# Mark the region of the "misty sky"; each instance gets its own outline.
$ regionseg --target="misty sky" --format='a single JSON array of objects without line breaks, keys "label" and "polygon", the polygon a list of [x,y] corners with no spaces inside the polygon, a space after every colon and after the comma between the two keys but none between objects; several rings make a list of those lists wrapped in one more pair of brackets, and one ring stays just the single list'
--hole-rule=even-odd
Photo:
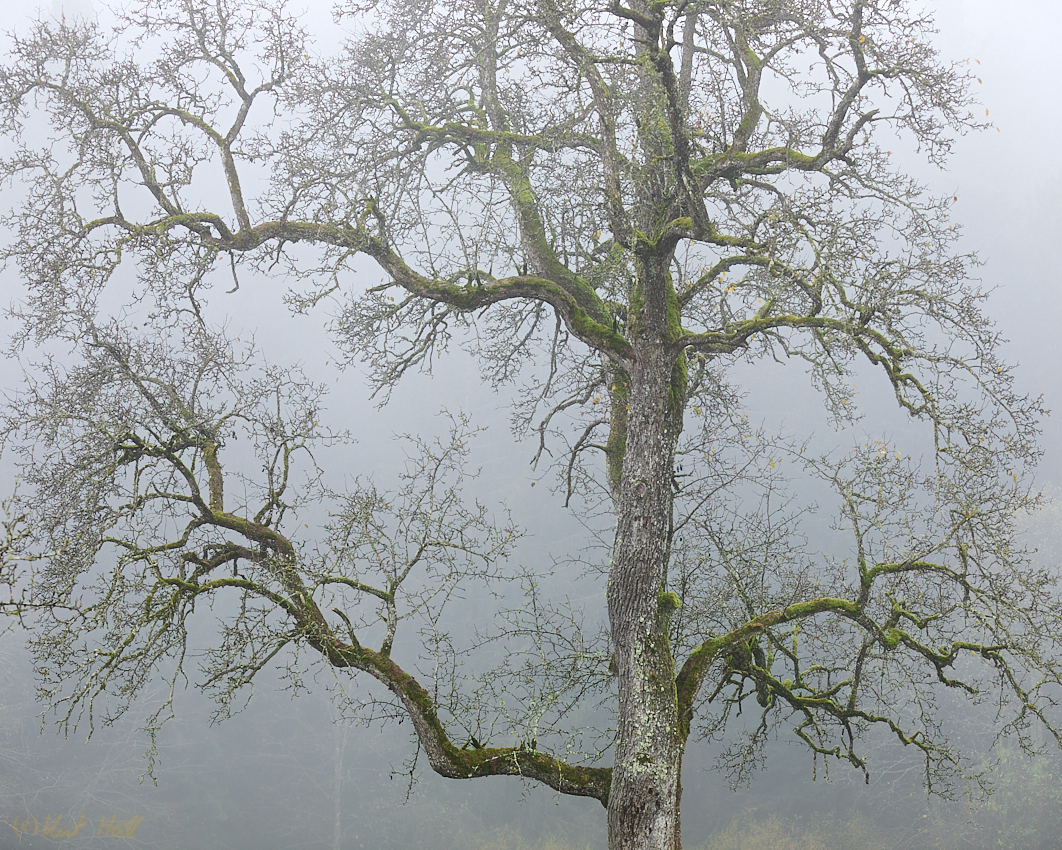
[{"label": "misty sky", "polygon": [[[1062,140],[1062,98],[1059,94],[1058,52],[1050,41],[1062,30],[1062,4],[1056,0],[945,0],[924,5],[937,10],[942,55],[971,63],[981,81],[976,90],[996,128],[957,140],[948,171],[934,172],[913,154],[904,154],[912,170],[938,192],[956,194],[954,219],[964,227],[963,249],[977,252],[985,263],[980,276],[994,292],[988,309],[1010,342],[1004,348],[1006,360],[1021,365],[1016,374],[1020,390],[1041,395],[1057,415],[1044,424],[1041,482],[1062,488],[1062,273],[1050,246],[1062,239],[1062,160],[1055,154]],[[249,753],[247,777],[278,771],[294,771],[299,782],[323,782],[321,794],[329,791],[335,753],[348,745],[331,727],[329,709],[317,696],[302,707],[272,704],[264,726],[283,717],[315,740],[301,749],[288,739],[267,759],[254,716],[208,731],[201,709],[179,727],[170,764],[172,774],[160,773],[160,793],[176,800],[194,776],[231,777],[232,761]],[[353,457],[359,462],[381,457],[380,445],[396,430],[429,426],[440,405],[494,407],[479,386],[478,372],[443,366],[435,383],[416,377],[396,392],[391,406],[365,425]],[[483,437],[488,462],[483,499],[502,498],[517,510],[538,510],[552,499],[544,486],[531,491],[528,446],[513,448],[503,414],[484,409],[483,420],[501,424]],[[391,776],[396,751],[373,731],[370,744],[348,744],[361,760],[345,769],[344,781],[363,790],[348,806],[364,819],[392,817],[403,797]],[[69,757],[110,759],[121,768],[123,787],[98,792],[97,816],[108,806],[121,813],[121,795],[127,795],[129,816],[150,806],[151,787],[137,784],[143,743],[121,730],[102,741],[92,754]],[[587,841],[603,841],[603,813],[582,800],[555,808],[547,794],[527,806],[535,818],[559,817]],[[442,782],[429,775],[421,782],[422,806],[469,810],[492,830],[496,822],[475,809],[475,793],[466,786],[439,791]],[[47,15],[91,14],[96,5],[89,1],[43,3],[7,0],[4,23],[16,29],[38,9]],[[81,747],[82,735],[63,746],[48,738],[46,753],[32,769],[0,756],[0,794],[12,787],[13,772],[25,770],[30,782],[46,782],[43,766],[62,763],[62,747]],[[277,304],[270,304],[274,322],[282,321],[290,349],[299,350],[301,333],[307,340],[321,337],[320,317],[287,318]],[[0,795],[0,845],[7,848],[9,817],[26,815],[25,798],[41,813],[52,804],[27,785],[17,812],[4,810],[11,800]],[[349,404],[368,411],[366,385],[349,372],[342,380],[337,407]],[[255,818],[226,811],[202,816],[219,829],[255,830]],[[284,846],[318,847],[333,834],[327,822],[318,841],[310,835],[311,825],[294,827]],[[510,789],[490,798],[500,807],[516,805],[522,791]],[[10,489],[11,464],[0,459],[0,496]],[[306,4],[327,31],[334,32],[321,4]],[[236,310],[247,311],[255,296],[241,292]],[[559,537],[577,540],[578,527],[565,524]],[[0,280],[0,292],[16,286],[10,270]],[[36,725],[31,714],[23,725],[26,736]],[[254,812],[253,789],[247,789],[247,809]],[[150,835],[148,816],[142,835]],[[369,804],[374,794],[384,802]]]},{"label": "misty sky", "polygon": [[[1062,300],[1061,274],[1048,247],[1057,240],[1062,220],[1062,162],[1053,154],[1062,135],[1062,111],[1058,94],[1057,52],[1046,43],[1048,35],[1062,31],[1062,5],[1052,0],[1015,0],[1002,4],[991,0],[942,0],[920,4],[935,11],[940,31],[937,40],[943,57],[969,62],[981,81],[975,89],[996,129],[957,139],[949,168],[942,172],[929,168],[912,153],[898,150],[913,172],[936,192],[957,194],[954,218],[964,229],[963,249],[977,252],[986,264],[980,273],[987,286],[996,290],[989,310],[1010,342],[1005,350],[1011,363],[1021,364],[1016,377],[1024,390],[1044,394],[1049,408],[1062,411],[1062,383],[1054,372],[1062,354],[1062,337],[1055,325]],[[35,15],[92,14],[94,0],[66,0],[41,3],[30,0],[12,0],[5,4],[5,23],[10,27]],[[1045,424],[1045,480],[1062,481],[1062,416]],[[322,3],[290,4],[290,8],[308,8],[307,16],[333,44],[337,33]],[[400,388],[395,401],[402,405],[404,392]],[[420,395],[419,387],[404,394]],[[328,46],[318,43],[323,54]]]}]

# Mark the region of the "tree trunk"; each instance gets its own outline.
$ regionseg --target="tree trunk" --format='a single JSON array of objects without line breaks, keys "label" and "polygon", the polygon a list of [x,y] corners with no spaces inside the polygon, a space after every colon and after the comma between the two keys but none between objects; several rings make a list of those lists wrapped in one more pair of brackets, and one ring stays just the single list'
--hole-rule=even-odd
[{"label": "tree trunk", "polygon": [[678,730],[674,663],[669,647],[668,620],[676,599],[663,593],[669,547],[669,523],[672,503],[671,478],[683,403],[684,381],[679,381],[674,356],[660,343],[640,346],[639,355],[629,377],[629,409],[617,515],[617,526],[607,597],[617,676],[619,720],[613,776],[608,808],[609,850],[679,850],[679,779],[682,745]]}]

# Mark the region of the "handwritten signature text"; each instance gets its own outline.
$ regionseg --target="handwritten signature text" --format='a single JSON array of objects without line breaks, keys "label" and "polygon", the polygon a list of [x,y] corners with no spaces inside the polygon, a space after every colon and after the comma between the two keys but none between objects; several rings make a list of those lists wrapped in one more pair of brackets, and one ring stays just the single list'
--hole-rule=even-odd
[{"label": "handwritten signature text", "polygon": [[[12,825],[16,833],[22,835],[38,835],[59,839],[73,838],[79,834],[88,821],[83,813],[75,823],[72,818],[69,826],[63,826],[64,815],[53,816],[48,815],[43,823],[33,816],[22,819],[15,818]],[[144,817],[138,816],[122,822],[117,822],[117,815],[112,815],[109,820],[103,815],[95,832],[95,836],[109,836],[135,838],[135,831]]]}]

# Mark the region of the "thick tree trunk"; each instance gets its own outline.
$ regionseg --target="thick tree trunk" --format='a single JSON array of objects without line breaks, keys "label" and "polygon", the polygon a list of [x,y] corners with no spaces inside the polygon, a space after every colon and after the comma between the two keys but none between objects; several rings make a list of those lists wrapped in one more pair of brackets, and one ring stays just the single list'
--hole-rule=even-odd
[{"label": "thick tree trunk", "polygon": [[675,672],[668,639],[668,617],[675,605],[664,592],[672,495],[670,491],[675,449],[680,428],[682,401],[673,395],[684,390],[673,381],[674,359],[662,345],[643,347],[629,377],[629,410],[617,514],[617,528],[607,596],[618,686],[619,725],[608,813],[609,850],[677,850],[679,843],[678,801],[682,742],[678,732]]}]

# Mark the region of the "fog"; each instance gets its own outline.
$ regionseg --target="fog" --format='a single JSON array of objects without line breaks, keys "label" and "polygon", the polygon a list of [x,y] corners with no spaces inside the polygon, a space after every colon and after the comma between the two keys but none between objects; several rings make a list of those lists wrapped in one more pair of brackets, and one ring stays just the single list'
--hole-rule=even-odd
[{"label": "fog", "polygon": [[[332,696],[339,687],[356,699],[362,682],[313,665],[296,691],[288,680],[266,670],[243,712],[212,725],[213,705],[192,686],[178,691],[174,719],[162,729],[156,764],[148,775],[148,740],[139,729],[153,707],[148,694],[117,725],[98,728],[89,741],[85,724],[65,738],[34,697],[34,670],[18,626],[1,622],[0,683],[0,847],[273,848],[515,848],[605,848],[605,811],[595,800],[563,797],[517,779],[443,780],[419,761],[408,724],[365,725],[342,718]],[[963,248],[981,255],[980,274],[1016,373],[1019,391],[1043,395],[1047,408],[1061,412],[1062,273],[1050,247],[1062,232],[1062,163],[1054,154],[1062,135],[1054,37],[1062,28],[1062,6],[1054,0],[944,0],[924,5],[936,9],[941,53],[976,64],[980,98],[995,128],[958,139],[947,171],[933,171],[915,152],[897,152],[934,191],[955,193],[955,220],[963,225]],[[917,759],[883,738],[871,745],[871,781],[837,763],[827,771],[790,737],[780,736],[768,746],[766,766],[747,784],[732,789],[714,761],[722,745],[691,741],[683,772],[682,837],[687,850],[911,847],[1057,848],[1062,821],[1062,759],[1051,753],[1030,759],[1005,742],[991,752],[993,707],[941,699],[952,733],[988,764],[994,797],[926,799]],[[328,472],[337,487],[359,476],[393,487],[405,455],[396,435],[439,433],[441,410],[462,411],[483,431],[473,443],[474,495],[487,505],[506,505],[528,531],[512,561],[542,569],[593,544],[593,535],[564,505],[548,469],[531,467],[536,445],[511,436],[508,395],[483,384],[477,363],[456,348],[438,360],[432,374],[408,374],[386,406],[378,407],[357,368],[337,371],[320,311],[294,317],[281,310],[278,284],[244,279],[239,290],[214,304],[239,329],[266,341],[276,362],[300,361],[332,387],[327,413],[353,430],[356,441],[328,456]],[[747,408],[753,422],[823,435],[821,402],[797,367],[757,364],[749,369]],[[1062,486],[1062,416],[1044,421],[1039,482],[1056,501]],[[603,587],[562,570],[551,590],[584,608],[589,626],[603,621]],[[38,7],[44,15],[94,14],[92,2],[39,4],[11,0],[4,24],[18,30]],[[1047,566],[1062,550],[1057,517],[1049,512],[1030,523]],[[888,410],[889,393],[868,375],[865,403],[872,411]],[[472,626],[488,599],[473,594],[458,604]],[[15,486],[10,458],[0,458],[0,497]],[[17,274],[3,270],[0,289],[11,300],[20,292]],[[886,431],[906,429],[904,419],[884,411]],[[363,263],[355,280],[374,280],[375,269]],[[9,367],[0,382],[7,391],[18,368]]]}]

